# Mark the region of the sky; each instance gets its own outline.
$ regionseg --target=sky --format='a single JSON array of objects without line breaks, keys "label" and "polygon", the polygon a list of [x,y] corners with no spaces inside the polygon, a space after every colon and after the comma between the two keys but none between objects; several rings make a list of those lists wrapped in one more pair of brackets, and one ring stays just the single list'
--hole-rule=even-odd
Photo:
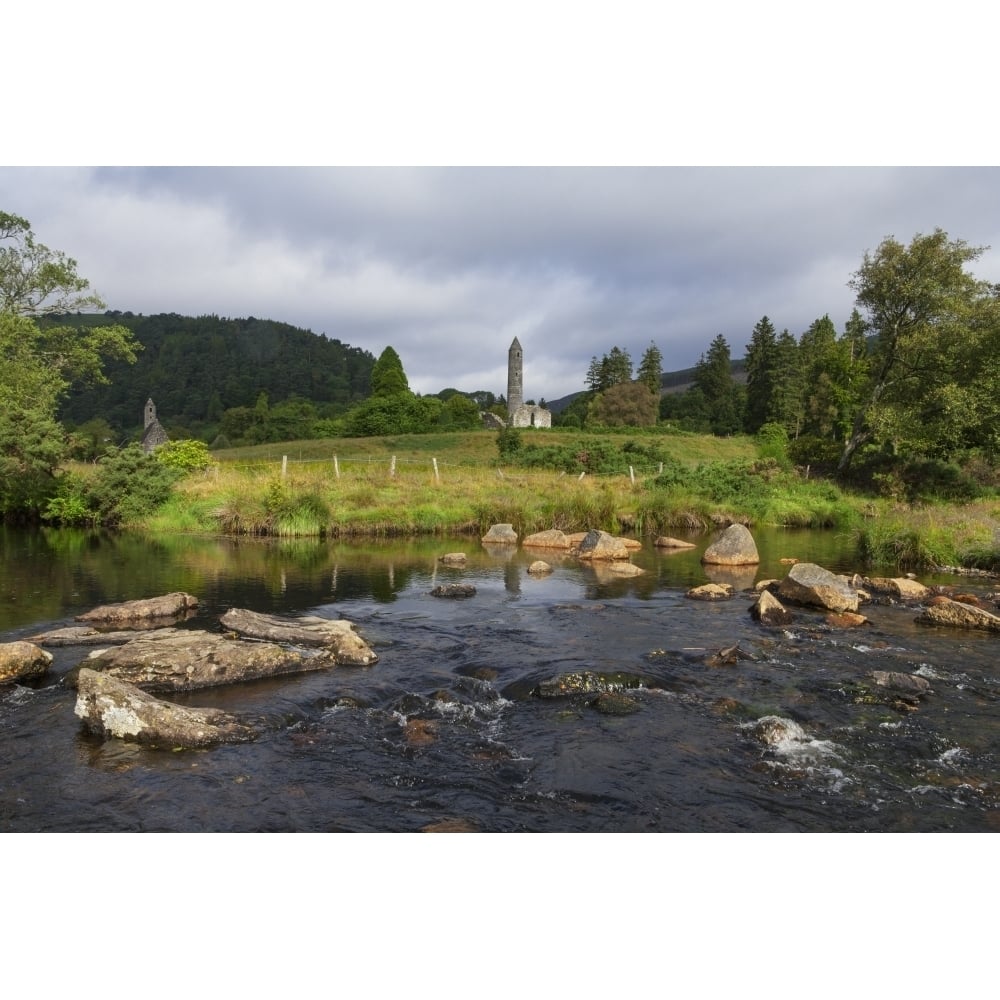
[{"label": "sky", "polygon": [[636,366],[651,342],[660,348],[665,372],[693,366],[720,333],[736,359],[743,356],[755,323],[764,315],[796,335],[827,313],[840,331],[854,306],[849,277],[887,235],[905,241],[939,227],[975,246],[994,246],[972,268],[979,276],[1000,282],[1000,169],[992,167],[189,167],[23,167],[0,168],[0,209],[28,218],[39,241],[69,254],[111,310],[268,318],[300,326],[378,355],[388,345],[397,350],[413,390],[427,395],[449,387],[505,393],[507,351],[515,335],[524,349],[524,397],[551,400],[582,390],[590,361],[617,346],[629,352]]}]

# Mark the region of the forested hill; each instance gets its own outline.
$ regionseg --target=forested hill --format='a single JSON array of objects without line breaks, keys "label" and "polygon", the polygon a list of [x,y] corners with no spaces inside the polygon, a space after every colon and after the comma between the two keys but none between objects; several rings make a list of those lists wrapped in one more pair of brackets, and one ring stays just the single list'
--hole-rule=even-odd
[{"label": "forested hill", "polygon": [[99,417],[123,432],[142,423],[145,402],[152,397],[160,415],[171,424],[193,429],[216,423],[226,409],[254,407],[263,392],[272,406],[294,396],[312,401],[322,416],[335,416],[369,395],[374,358],[369,352],[288,324],[255,318],[231,319],[215,316],[187,317],[172,313],[146,316],[114,311],[103,314],[58,317],[58,322],[76,326],[120,324],[129,327],[143,346],[134,365],[113,362],[105,370],[112,384],[75,390],[61,407],[62,420],[78,425]]}]

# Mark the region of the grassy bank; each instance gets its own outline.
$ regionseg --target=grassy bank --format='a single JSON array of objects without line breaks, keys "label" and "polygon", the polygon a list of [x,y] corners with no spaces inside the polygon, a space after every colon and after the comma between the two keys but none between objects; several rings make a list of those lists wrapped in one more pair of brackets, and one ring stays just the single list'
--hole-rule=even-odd
[{"label": "grassy bank", "polygon": [[[493,523],[511,523],[520,535],[551,528],[573,531],[596,528],[651,537],[683,529],[705,529],[736,518],[753,524],[829,528],[854,536],[871,563],[917,569],[941,564],[1000,569],[1000,501],[965,505],[912,508],[846,493],[831,482],[807,477],[759,457],[753,439],[683,435],[663,437],[542,433],[501,465],[494,433],[470,433],[445,435],[305,441],[220,452],[209,471],[188,476],[143,527],[156,531],[271,535],[281,537],[386,537],[428,534],[483,534]],[[534,467],[543,460],[574,465],[572,472]],[[599,471],[576,471],[587,462]]]}]

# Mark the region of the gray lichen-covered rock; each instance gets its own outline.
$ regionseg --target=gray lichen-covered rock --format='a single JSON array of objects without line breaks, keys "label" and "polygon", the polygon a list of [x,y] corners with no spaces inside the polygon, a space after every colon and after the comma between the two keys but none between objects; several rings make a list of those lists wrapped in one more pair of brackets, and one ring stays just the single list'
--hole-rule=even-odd
[{"label": "gray lichen-covered rock", "polygon": [[94,651],[81,666],[102,671],[147,690],[165,690],[184,691],[281,675],[327,669],[337,665],[336,657],[326,649],[287,649],[275,643],[237,639],[203,631],[177,628],[166,628],[142,634],[122,645]]},{"label": "gray lichen-covered rock", "polygon": [[496,524],[490,527],[486,535],[482,536],[481,542],[489,544],[516,545],[518,540],[518,536],[512,524],[507,523],[505,524]]},{"label": "gray lichen-covered rock", "polygon": [[730,524],[716,541],[709,545],[702,557],[701,562],[716,565],[754,565],[760,562],[759,556],[755,542],[748,528],[741,524]]},{"label": "gray lichen-covered rock", "polygon": [[48,669],[53,659],[52,655],[33,643],[24,640],[0,644],[0,684],[12,683],[22,680],[43,675]]},{"label": "gray lichen-covered rock", "polygon": [[378,656],[356,632],[353,623],[340,619],[329,619],[316,616],[304,616],[291,620],[241,609],[231,609],[219,619],[223,627],[243,637],[302,646],[320,646],[333,656],[337,664],[367,666],[377,663]]},{"label": "gray lichen-covered rock", "polygon": [[922,697],[931,691],[931,686],[927,679],[917,675],[900,672],[884,671],[872,671],[871,676],[878,686],[888,688],[901,693]]},{"label": "gray lichen-covered rock", "polygon": [[588,532],[579,544],[577,553],[580,559],[587,560],[628,560],[630,556],[630,551],[624,540],[599,530],[593,530]]},{"label": "gray lichen-covered rock", "polygon": [[779,585],[778,596],[794,603],[815,606],[834,611],[857,611],[859,604],[858,592],[851,587],[845,577],[836,575],[814,563],[798,563],[792,567]]},{"label": "gray lichen-covered rock", "polygon": [[172,748],[178,747],[193,748],[223,743],[246,742],[256,738],[257,730],[240,719],[218,709],[184,707],[154,698],[134,685],[102,672],[82,668],[77,679],[77,697],[75,713],[89,730],[97,735],[113,737]]},{"label": "gray lichen-covered rock", "polygon": [[76,617],[76,621],[116,623],[134,622],[151,619],[181,618],[194,611],[198,605],[197,599],[190,594],[176,592],[156,597],[136,600],[98,607]]},{"label": "gray lichen-covered rock", "polygon": [[125,643],[137,637],[137,629],[105,631],[89,626],[69,626],[32,636],[29,640],[43,646],[59,647],[64,646],[107,646]]},{"label": "gray lichen-covered rock", "polygon": [[943,597],[936,597],[915,619],[917,623],[1000,632],[1000,617],[984,609]]}]

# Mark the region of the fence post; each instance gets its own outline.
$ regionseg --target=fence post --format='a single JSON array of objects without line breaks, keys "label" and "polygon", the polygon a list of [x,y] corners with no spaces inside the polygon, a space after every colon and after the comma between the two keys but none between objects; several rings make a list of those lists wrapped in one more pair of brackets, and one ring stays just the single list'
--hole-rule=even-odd
[{"label": "fence post", "polygon": [[634,468],[630,464],[629,468],[629,472],[631,484],[634,488],[635,484]]},{"label": "fence post", "polygon": [[340,475],[338,457],[335,454],[333,460],[335,476],[339,481]]},{"label": "fence post", "polygon": [[390,468],[390,478],[395,478],[396,472],[396,457],[394,454],[391,459]]},{"label": "fence post", "polygon": [[438,466],[436,457],[433,457],[432,460],[433,465],[435,482],[439,484],[440,480]]},{"label": "fence post", "polygon": [[287,455],[282,456],[281,478],[283,481],[286,477],[287,471]]},{"label": "fence post", "polygon": [[584,477],[586,473],[587,472],[583,471],[578,478],[578,482],[583,480]]}]

